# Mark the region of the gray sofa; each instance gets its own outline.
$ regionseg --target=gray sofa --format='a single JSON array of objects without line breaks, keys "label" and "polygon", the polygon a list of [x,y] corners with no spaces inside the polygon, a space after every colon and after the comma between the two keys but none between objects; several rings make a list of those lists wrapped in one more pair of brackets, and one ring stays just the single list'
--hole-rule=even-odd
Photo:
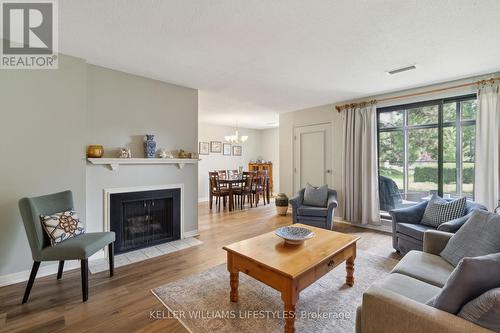
[{"label": "gray sofa", "polygon": [[[392,210],[389,212],[392,218],[393,238],[393,248],[397,251],[404,254],[412,250],[416,250],[421,251],[423,247],[423,239],[425,231],[431,230],[435,230],[436,228],[422,224],[421,221],[428,203],[428,201],[425,201],[410,207]],[[466,216],[441,224],[437,229],[440,231],[455,233],[467,220],[468,216],[473,210],[478,209],[487,210],[485,206],[471,201],[467,201],[466,210]]]},{"label": "gray sofa", "polygon": [[439,293],[454,268],[453,266],[439,256],[453,234],[439,231],[427,231],[424,235],[424,246],[423,251],[411,251],[398,263],[389,276],[373,284],[363,295],[362,305],[358,308],[356,318],[356,333],[377,333],[381,332],[390,333],[412,332],[417,333],[448,333],[465,332],[470,333],[493,332],[455,315],[435,308],[425,304],[430,299]]},{"label": "gray sofa", "polygon": [[293,223],[300,223],[329,230],[331,230],[333,226],[334,209],[338,206],[337,197],[337,191],[328,188],[328,192],[327,207],[321,207],[303,205],[305,189],[300,189],[295,197],[291,198],[289,202],[292,206]]}]

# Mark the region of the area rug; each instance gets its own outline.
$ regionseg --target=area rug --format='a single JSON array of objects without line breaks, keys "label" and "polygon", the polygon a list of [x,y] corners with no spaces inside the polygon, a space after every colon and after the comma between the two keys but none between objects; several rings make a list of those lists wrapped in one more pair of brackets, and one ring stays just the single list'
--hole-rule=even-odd
[{"label": "area rug", "polygon": [[[209,270],[151,290],[167,309],[160,317],[176,318],[191,332],[221,332],[225,333],[242,332],[284,332],[283,305],[279,292],[242,273],[239,278],[239,303],[229,302],[229,274],[225,265],[219,265]],[[362,300],[362,294],[373,282],[382,278],[396,265],[397,260],[380,257],[358,250],[355,266],[355,283],[352,288],[345,285],[345,264],[340,265],[300,293],[300,297],[296,307],[296,317],[295,324],[296,332],[355,332],[355,313]]]}]

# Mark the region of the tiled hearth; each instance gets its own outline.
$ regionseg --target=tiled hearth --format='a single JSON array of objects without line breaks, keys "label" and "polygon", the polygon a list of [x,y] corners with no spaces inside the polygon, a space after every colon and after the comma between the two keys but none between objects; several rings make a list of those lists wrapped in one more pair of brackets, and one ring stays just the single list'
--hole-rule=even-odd
[{"label": "tiled hearth", "polygon": [[[182,250],[191,247],[203,244],[203,242],[194,237],[190,237],[150,247],[120,254],[115,256],[114,260],[115,267],[123,266],[148,259]],[[92,274],[108,270],[109,268],[108,258],[96,259],[98,260],[89,261],[89,269]]]}]

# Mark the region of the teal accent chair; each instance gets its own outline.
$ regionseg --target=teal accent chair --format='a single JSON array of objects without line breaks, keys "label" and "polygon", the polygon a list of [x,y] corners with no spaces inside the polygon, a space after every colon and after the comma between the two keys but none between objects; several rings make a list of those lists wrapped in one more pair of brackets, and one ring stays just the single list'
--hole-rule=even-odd
[{"label": "teal accent chair", "polygon": [[82,296],[84,303],[88,298],[88,258],[101,249],[108,246],[109,256],[109,264],[110,276],[113,276],[114,268],[114,250],[115,232],[99,232],[82,234],[64,241],[54,246],[51,246],[50,239],[44,230],[40,219],[41,215],[50,215],[69,210],[74,209],[73,196],[71,191],[65,191],[48,195],[29,198],[24,198],[19,201],[19,208],[23,221],[34,262],[22,302],[22,304],[27,303],[39,266],[42,261],[59,261],[57,280],[61,279],[65,260],[81,260]]}]

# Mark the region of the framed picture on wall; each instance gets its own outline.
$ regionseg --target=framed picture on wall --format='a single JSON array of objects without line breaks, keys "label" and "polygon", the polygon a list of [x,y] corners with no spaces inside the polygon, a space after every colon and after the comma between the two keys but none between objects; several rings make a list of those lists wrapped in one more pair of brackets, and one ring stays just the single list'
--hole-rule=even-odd
[{"label": "framed picture on wall", "polygon": [[223,146],[223,155],[231,155],[231,144],[224,143]]},{"label": "framed picture on wall", "polygon": [[234,146],[232,147],[233,151],[233,156],[241,156],[242,154],[242,146]]},{"label": "framed picture on wall", "polygon": [[211,141],[210,144],[210,152],[213,153],[221,153],[222,151],[222,142],[218,141]]},{"label": "framed picture on wall", "polygon": [[207,142],[199,142],[199,154],[202,155],[209,155],[209,143]]}]

